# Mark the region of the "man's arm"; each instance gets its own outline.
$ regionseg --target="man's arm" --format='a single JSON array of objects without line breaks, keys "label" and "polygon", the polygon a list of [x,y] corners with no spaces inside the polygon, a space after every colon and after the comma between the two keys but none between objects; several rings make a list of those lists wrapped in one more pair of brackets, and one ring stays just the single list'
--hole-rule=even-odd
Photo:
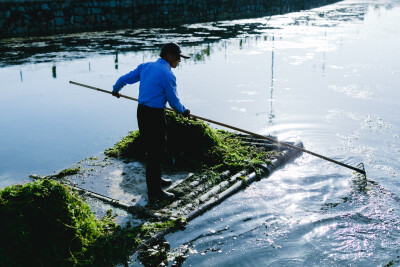
[{"label": "man's arm", "polygon": [[174,75],[172,74],[168,74],[166,78],[165,85],[165,92],[167,99],[168,102],[171,107],[172,108],[179,113],[183,114],[187,109],[181,103],[179,98],[178,97],[177,92],[176,79]]},{"label": "man's arm", "polygon": [[118,92],[127,84],[132,84],[137,82],[140,81],[140,74],[144,64],[141,64],[134,70],[120,77],[116,82],[113,87],[113,95],[118,97]]}]

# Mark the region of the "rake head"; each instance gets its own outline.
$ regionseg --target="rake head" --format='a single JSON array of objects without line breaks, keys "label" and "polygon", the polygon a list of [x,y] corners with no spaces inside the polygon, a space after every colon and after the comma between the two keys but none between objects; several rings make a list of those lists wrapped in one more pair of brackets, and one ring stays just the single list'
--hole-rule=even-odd
[{"label": "rake head", "polygon": [[358,170],[359,173],[365,176],[366,179],[366,173],[365,168],[363,163],[359,163],[357,166]]}]

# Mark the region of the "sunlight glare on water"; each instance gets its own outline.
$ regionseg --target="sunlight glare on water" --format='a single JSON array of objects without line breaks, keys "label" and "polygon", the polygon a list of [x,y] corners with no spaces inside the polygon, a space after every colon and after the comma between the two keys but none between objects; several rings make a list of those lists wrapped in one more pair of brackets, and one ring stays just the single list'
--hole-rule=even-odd
[{"label": "sunlight glare on water", "polygon": [[[306,266],[315,265],[344,266],[353,265],[374,266],[397,262],[399,230],[399,185],[394,178],[399,178],[398,152],[399,107],[392,100],[398,93],[393,86],[400,85],[400,80],[392,71],[400,68],[398,62],[392,60],[398,52],[400,21],[400,10],[398,6],[389,8],[373,4],[365,5],[355,1],[336,4],[351,11],[367,10],[362,20],[351,23],[339,21],[341,13],[335,5],[315,10],[286,15],[268,20],[270,25],[281,25],[284,20],[285,28],[275,31],[269,42],[257,42],[246,55],[272,53],[267,60],[275,59],[269,75],[271,79],[268,123],[258,131],[263,134],[277,134],[281,140],[299,137],[309,150],[315,150],[352,165],[363,160],[367,166],[368,180],[308,155],[304,155],[292,164],[230,199],[204,216],[195,220],[183,233],[173,234],[167,239],[174,248],[183,243],[195,247],[200,254],[192,255],[184,262],[188,265],[231,266],[241,265],[252,266]],[[298,17],[308,17],[307,22],[321,14],[337,14],[338,21],[325,21],[330,16],[323,16],[320,22],[294,23]],[[220,231],[220,235],[204,236],[209,225]],[[228,256],[218,256],[219,251]],[[304,69],[291,69],[298,66]],[[304,68],[312,71],[305,73]]]}]

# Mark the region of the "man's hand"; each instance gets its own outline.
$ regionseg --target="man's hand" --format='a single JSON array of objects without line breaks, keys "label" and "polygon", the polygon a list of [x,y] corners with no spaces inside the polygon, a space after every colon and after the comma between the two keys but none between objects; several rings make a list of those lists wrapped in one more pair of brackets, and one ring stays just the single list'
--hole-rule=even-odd
[{"label": "man's hand", "polygon": [[118,92],[112,92],[112,95],[118,98],[122,97],[120,96],[122,95]]},{"label": "man's hand", "polygon": [[190,110],[188,109],[186,109],[182,114],[184,117],[189,118],[190,116]]}]

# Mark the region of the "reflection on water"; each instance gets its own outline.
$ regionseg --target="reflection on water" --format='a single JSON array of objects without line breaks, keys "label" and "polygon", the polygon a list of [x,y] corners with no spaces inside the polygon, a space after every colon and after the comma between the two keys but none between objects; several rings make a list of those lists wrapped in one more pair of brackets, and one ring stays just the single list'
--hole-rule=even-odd
[{"label": "reflection on water", "polygon": [[118,67],[118,50],[115,54],[115,68],[117,71]]},{"label": "reflection on water", "polygon": [[271,62],[271,77],[270,96],[270,100],[269,98],[270,104],[270,111],[268,116],[269,120],[268,122],[272,125],[273,120],[275,117],[274,113],[273,112],[273,105],[274,97],[273,99],[274,81],[274,36],[272,36]]},{"label": "reflection on water", "polygon": [[[332,27],[337,26],[336,20],[340,22],[346,21],[363,20],[365,9],[357,7],[356,11],[351,9],[347,14],[339,10],[333,10],[301,16],[275,21],[271,21],[271,17],[256,19],[248,19],[233,21],[227,21],[185,25],[172,28],[133,29],[129,30],[93,32],[78,34],[69,34],[45,37],[6,39],[0,40],[0,51],[2,55],[1,66],[18,65],[26,63],[62,61],[81,58],[86,58],[95,54],[112,54],[120,52],[124,53],[145,50],[150,50],[156,53],[163,44],[169,40],[173,40],[183,45],[189,46],[193,45],[218,43],[220,45],[220,41],[238,37],[241,49],[246,37],[255,36],[256,41],[262,39],[260,34],[264,32],[272,32],[279,29],[283,26],[312,26]],[[196,51],[195,55],[192,60],[203,60],[204,56],[210,56],[209,47],[201,51]],[[331,20],[331,24],[326,24],[325,19]]]},{"label": "reflection on water", "polygon": [[52,68],[52,76],[53,78],[57,78],[56,69],[56,65],[53,65]]},{"label": "reflection on water", "polygon": [[[392,262],[398,265],[400,214],[400,166],[398,162],[400,155],[400,116],[399,112],[400,58],[400,1],[365,1],[351,0],[312,10],[266,18],[187,25],[171,29],[148,29],[68,35],[30,40],[0,40],[2,56],[0,74],[3,85],[0,108],[0,174],[2,186],[22,181],[31,172],[47,173],[60,169],[104,150],[129,131],[136,128],[135,104],[69,85],[69,79],[110,90],[116,79],[141,63],[158,58],[158,49],[164,42],[173,40],[181,43],[184,50],[192,54],[192,59],[182,61],[176,71],[180,97],[193,113],[263,134],[277,135],[281,140],[300,138],[308,149],[354,166],[363,161],[366,167],[367,180],[354,176],[347,170],[305,154],[292,164],[248,188],[191,223],[186,230],[166,237],[172,252],[180,250],[187,255],[184,265],[232,265],[305,266],[314,265],[343,266],[354,265],[377,266]],[[137,96],[138,85],[124,88],[126,95]]]}]

